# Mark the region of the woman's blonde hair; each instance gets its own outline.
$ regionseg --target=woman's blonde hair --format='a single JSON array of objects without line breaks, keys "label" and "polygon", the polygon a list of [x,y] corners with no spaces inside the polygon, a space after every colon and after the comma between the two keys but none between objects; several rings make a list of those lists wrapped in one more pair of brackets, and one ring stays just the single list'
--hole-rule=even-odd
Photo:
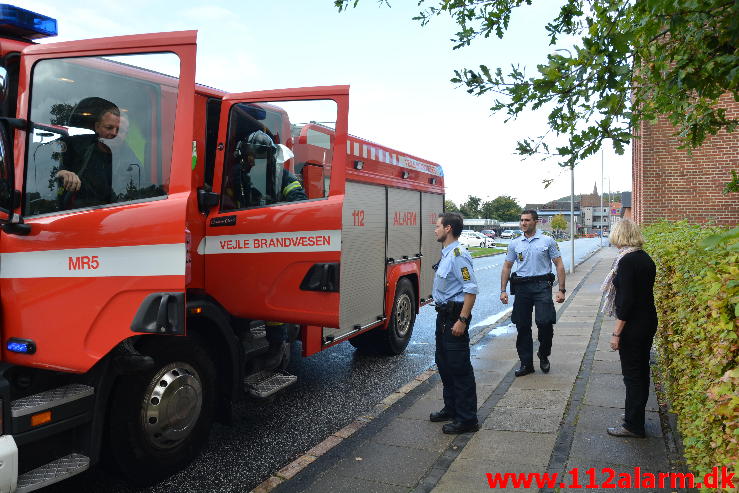
[{"label": "woman's blonde hair", "polygon": [[629,219],[624,219],[614,225],[609,237],[609,241],[615,246],[619,248],[626,247],[642,247],[645,242],[638,225]]}]

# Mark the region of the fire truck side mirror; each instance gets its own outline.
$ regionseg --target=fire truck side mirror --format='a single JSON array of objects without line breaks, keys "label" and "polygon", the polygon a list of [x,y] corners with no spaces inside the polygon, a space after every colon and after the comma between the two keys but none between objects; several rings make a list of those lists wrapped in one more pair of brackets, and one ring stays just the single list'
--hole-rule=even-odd
[{"label": "fire truck side mirror", "polygon": [[203,188],[198,188],[198,204],[200,212],[206,214],[210,211],[211,208],[217,206],[219,202],[219,196],[217,193],[207,190]]}]

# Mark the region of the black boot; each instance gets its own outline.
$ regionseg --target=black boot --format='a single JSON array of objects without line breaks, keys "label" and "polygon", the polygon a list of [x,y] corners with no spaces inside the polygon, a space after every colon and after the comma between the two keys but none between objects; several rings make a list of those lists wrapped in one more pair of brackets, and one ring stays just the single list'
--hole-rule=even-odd
[{"label": "black boot", "polygon": [[137,351],[133,344],[132,339],[126,339],[113,350],[112,364],[116,366],[121,373],[128,374],[140,372],[148,370],[154,367],[154,359],[150,356],[144,355]]},{"label": "black boot", "polygon": [[279,343],[271,343],[267,352],[256,359],[255,364],[256,369],[264,371],[273,371],[278,369],[281,367],[286,367],[290,357],[289,348],[289,344],[285,342],[281,342]]}]

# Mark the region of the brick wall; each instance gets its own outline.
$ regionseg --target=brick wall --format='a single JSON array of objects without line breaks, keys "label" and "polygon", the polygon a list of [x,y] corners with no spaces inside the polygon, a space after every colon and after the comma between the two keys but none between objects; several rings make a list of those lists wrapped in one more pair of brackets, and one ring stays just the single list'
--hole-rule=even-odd
[{"label": "brick wall", "polygon": [[[632,154],[633,195],[632,202],[634,220],[641,224],[650,224],[660,219],[677,220],[685,219],[694,223],[713,221],[726,225],[735,225],[739,223],[739,193],[722,195],[723,185],[731,179],[730,170],[739,170],[739,130],[731,134],[724,132],[709,137],[701,147],[691,152],[678,149],[679,143],[677,137],[673,136],[674,129],[664,117],[652,123],[642,122],[636,132],[637,138],[633,140]],[[728,94],[721,98],[720,106],[727,108],[727,118],[739,118],[739,105]]]}]

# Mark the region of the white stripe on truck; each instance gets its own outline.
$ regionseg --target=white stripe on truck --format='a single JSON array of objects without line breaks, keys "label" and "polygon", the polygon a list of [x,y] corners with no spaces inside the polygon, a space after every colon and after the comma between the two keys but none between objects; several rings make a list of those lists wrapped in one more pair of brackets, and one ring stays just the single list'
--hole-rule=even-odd
[{"label": "white stripe on truck", "polygon": [[5,253],[0,254],[0,278],[10,279],[27,278],[97,277],[150,276],[185,276],[185,243],[176,244],[163,244],[91,248]]}]

